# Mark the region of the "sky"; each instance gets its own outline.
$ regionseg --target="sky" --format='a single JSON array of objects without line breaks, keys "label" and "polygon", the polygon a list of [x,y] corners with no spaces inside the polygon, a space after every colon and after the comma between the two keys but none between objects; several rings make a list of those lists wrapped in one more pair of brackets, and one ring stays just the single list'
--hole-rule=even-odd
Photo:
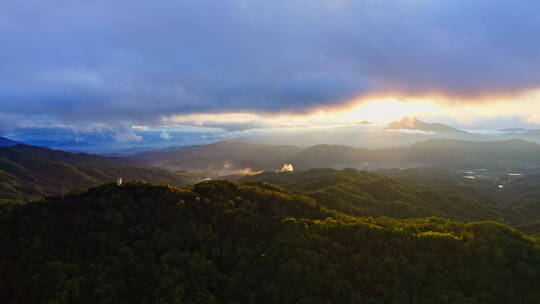
[{"label": "sky", "polygon": [[230,131],[353,124],[359,121],[387,121],[410,115],[466,128],[540,127],[540,17],[540,2],[532,0],[499,1],[495,0],[240,0],[216,1],[212,0],[1,0],[0,5],[0,131],[6,132],[26,128],[69,128],[82,131],[108,130],[114,133],[119,141],[138,141],[134,128],[206,127]]}]

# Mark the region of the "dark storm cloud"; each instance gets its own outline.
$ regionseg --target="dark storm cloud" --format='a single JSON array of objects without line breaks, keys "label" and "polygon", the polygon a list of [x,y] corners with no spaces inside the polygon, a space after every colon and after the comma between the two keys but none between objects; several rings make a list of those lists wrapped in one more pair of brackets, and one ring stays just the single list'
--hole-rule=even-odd
[{"label": "dark storm cloud", "polygon": [[440,92],[450,95],[473,98],[485,94],[511,93],[540,86],[540,18],[536,17],[540,6],[538,1],[448,0],[292,0],[261,1],[247,0],[166,0],[154,1],[100,0],[88,1],[66,0],[2,0],[0,6],[0,114],[11,117],[48,117],[51,122],[70,124],[105,123],[115,125],[156,122],[163,116],[183,113],[237,111],[301,111],[320,106],[333,106],[354,97],[391,91],[406,95]]}]

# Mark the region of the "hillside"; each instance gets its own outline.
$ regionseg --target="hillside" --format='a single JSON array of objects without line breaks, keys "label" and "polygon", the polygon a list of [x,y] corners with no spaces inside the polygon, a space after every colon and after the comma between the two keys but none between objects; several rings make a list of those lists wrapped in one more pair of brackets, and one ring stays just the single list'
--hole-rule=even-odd
[{"label": "hillside", "polygon": [[290,146],[275,146],[271,145],[224,141],[212,144],[183,147],[177,147],[141,153],[129,158],[132,160],[146,165],[166,167],[180,170],[193,171],[212,172],[218,175],[226,175],[240,173],[243,171],[256,170],[271,168],[280,168],[283,164],[283,160],[289,158],[304,149],[300,147]]},{"label": "hillside", "polygon": [[[497,220],[512,224],[522,224],[532,220],[540,219],[540,212],[522,214],[521,210],[503,206],[497,201],[489,200],[489,197],[468,193],[478,189],[477,185],[469,192],[457,187],[453,189],[438,189],[428,186],[424,187],[400,182],[394,178],[389,178],[376,173],[364,172],[351,169],[345,169],[340,171],[332,169],[312,169],[298,172],[267,172],[241,178],[240,181],[266,182],[281,186],[294,191],[298,191],[315,199],[324,207],[357,216],[388,216],[398,218],[407,218],[433,216],[446,217],[464,221],[479,220]],[[491,190],[485,189],[491,193],[495,187],[491,186]]]},{"label": "hillside", "polygon": [[25,204],[0,206],[0,294],[4,303],[92,303],[117,302],[140,303],[477,303],[535,303],[539,297],[540,248],[529,238],[505,226],[491,222],[464,223],[436,218],[400,220],[351,217],[322,207],[313,199],[270,185],[239,184],[217,181],[201,183],[184,189],[135,183],[120,187],[110,184],[91,189],[84,193],[68,195],[65,200],[55,197]]},{"label": "hillside", "polygon": [[310,147],[296,154],[285,162],[294,163],[298,169],[322,168],[347,166],[351,164],[355,164],[368,163],[379,160],[382,160],[383,156],[375,150],[361,149],[337,145],[318,145],[316,146]]},{"label": "hillside", "polygon": [[369,169],[401,167],[434,167],[459,169],[540,167],[540,145],[520,139],[490,142],[478,142],[443,139],[433,139],[417,143],[405,148],[374,150],[362,149],[340,146],[321,145],[305,149],[287,161],[297,165],[297,167],[302,169],[332,167],[339,168],[350,166],[361,169]]},{"label": "hillside", "polygon": [[[394,169],[385,169],[374,171],[377,173],[386,176],[403,184],[417,188],[429,189],[442,192],[458,193],[462,195],[485,203],[491,205],[505,205],[510,204],[512,200],[516,199],[514,192],[509,190],[513,189],[512,185],[506,184],[504,189],[497,188],[499,183],[494,184],[492,180],[487,178],[481,179],[482,178],[475,179],[463,178],[467,173],[441,168],[424,167],[426,168]],[[502,177],[493,177],[501,182]]]},{"label": "hillside", "polygon": [[118,166],[132,166],[137,164],[124,158],[116,157],[107,157],[94,154],[82,153],[73,153],[64,151],[28,145],[22,145],[21,144],[10,147],[10,150],[32,155],[47,159],[53,161],[61,162],[77,166],[111,167]]},{"label": "hillside", "polygon": [[208,145],[167,149],[141,153],[131,158],[132,161],[150,165],[189,171],[199,171],[220,176],[226,175],[257,172],[263,170],[274,171],[280,169],[284,163],[293,164],[294,168],[302,170],[313,168],[333,168],[340,169],[350,167],[358,169],[374,170],[384,168],[400,168],[435,167],[459,170],[482,168],[508,168],[531,167],[540,168],[540,145],[522,140],[517,139],[504,141],[486,142],[479,142],[444,139],[431,139],[403,148],[372,150],[339,145],[318,145],[306,148],[289,146],[277,146],[238,142],[224,142]]},{"label": "hillside", "polygon": [[0,202],[7,200],[13,200],[20,201],[47,195],[59,194],[65,191],[77,189],[83,190],[92,186],[113,181],[118,177],[122,177],[126,180],[145,180],[157,183],[167,183],[180,186],[188,184],[197,179],[191,175],[179,172],[176,173],[161,169],[127,165],[132,163],[121,159],[109,158],[87,154],[76,154],[36,147],[18,145],[13,147],[0,147]]},{"label": "hillside", "polygon": [[4,137],[0,137],[0,147],[13,146],[19,144],[18,142],[14,141]]},{"label": "hillside", "polygon": [[408,148],[406,152],[406,159],[420,161],[432,165],[443,167],[468,168],[489,167],[508,167],[513,168],[523,166],[533,166],[540,167],[540,145],[520,139],[490,142],[473,142],[453,140],[430,140],[423,142],[417,143]]}]

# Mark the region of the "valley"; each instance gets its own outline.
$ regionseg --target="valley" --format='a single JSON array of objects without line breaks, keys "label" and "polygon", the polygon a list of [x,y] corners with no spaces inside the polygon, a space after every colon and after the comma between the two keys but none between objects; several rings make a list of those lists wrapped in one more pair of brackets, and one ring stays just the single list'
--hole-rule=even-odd
[{"label": "valley", "polygon": [[445,0],[429,1],[359,0],[320,1],[206,0],[129,1],[1,0],[0,9],[0,304],[507,304],[540,304],[540,25],[538,1]]},{"label": "valley", "polygon": [[[157,302],[175,298],[190,302],[213,303],[295,303],[309,295],[310,303],[325,303],[329,301],[372,303],[533,303],[539,296],[536,287],[540,269],[540,145],[520,139],[488,142],[478,142],[449,139],[431,139],[400,148],[368,149],[337,145],[302,146],[261,144],[238,141],[225,141],[204,145],[161,149],[129,155],[111,156],[69,152],[22,144],[0,147],[0,244],[4,249],[0,256],[0,293],[7,303],[59,302],[102,303],[109,301]],[[120,184],[114,182],[119,176],[125,181]]]}]

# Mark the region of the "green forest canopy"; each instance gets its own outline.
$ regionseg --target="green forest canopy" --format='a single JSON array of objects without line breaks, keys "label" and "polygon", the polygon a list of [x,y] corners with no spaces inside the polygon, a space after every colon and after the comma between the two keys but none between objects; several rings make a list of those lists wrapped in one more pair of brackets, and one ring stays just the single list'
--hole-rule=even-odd
[{"label": "green forest canopy", "polygon": [[539,303],[540,246],[535,240],[502,224],[491,222],[461,222],[442,218],[396,219],[381,217],[358,217],[331,209],[308,195],[266,183],[239,184],[225,181],[209,181],[183,189],[133,182],[121,187],[109,184],[63,198],[53,197],[18,205],[5,204],[0,207],[0,295],[5,303],[399,303]]}]

